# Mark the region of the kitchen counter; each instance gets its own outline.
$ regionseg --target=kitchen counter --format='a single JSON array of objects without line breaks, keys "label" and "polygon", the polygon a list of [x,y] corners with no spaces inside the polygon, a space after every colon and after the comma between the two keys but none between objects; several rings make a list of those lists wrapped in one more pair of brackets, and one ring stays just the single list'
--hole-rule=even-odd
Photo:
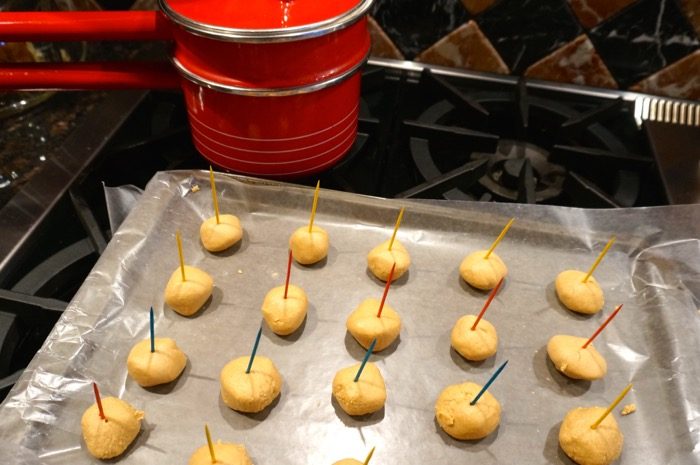
[{"label": "kitchen counter", "polygon": [[[107,96],[109,92],[57,92],[39,105],[25,112],[0,120],[0,208],[36,173],[44,162],[52,157],[74,129],[93,108]],[[166,47],[163,43],[112,43],[89,44],[88,59],[92,61],[135,59],[164,59]]]}]

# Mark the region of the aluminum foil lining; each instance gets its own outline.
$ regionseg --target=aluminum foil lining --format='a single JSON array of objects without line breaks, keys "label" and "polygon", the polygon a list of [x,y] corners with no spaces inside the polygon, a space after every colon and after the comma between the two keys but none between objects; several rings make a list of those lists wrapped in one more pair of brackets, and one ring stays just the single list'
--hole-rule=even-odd
[{"label": "aluminum foil lining", "polygon": [[[104,395],[119,396],[145,412],[145,422],[135,442],[117,462],[127,464],[186,463],[193,451],[205,443],[203,424],[208,423],[215,439],[245,444],[255,464],[330,464],[347,456],[362,460],[372,446],[377,446],[372,464],[479,463],[570,463],[558,446],[558,429],[566,411],[579,406],[607,405],[629,381],[635,384],[624,403],[636,403],[637,413],[622,417],[614,411],[626,440],[619,464],[700,464],[700,392],[696,381],[700,372],[697,350],[700,345],[700,205],[612,210],[587,210],[549,206],[389,200],[323,190],[315,222],[331,234],[329,258],[314,267],[293,266],[291,281],[305,289],[311,303],[303,329],[286,338],[278,337],[265,328],[258,353],[272,358],[284,378],[280,399],[260,414],[246,415],[229,410],[219,398],[219,371],[229,359],[248,354],[261,321],[260,305],[267,290],[283,283],[290,232],[307,223],[312,196],[311,189],[217,174],[221,211],[239,216],[246,230],[241,245],[219,255],[204,251],[197,236],[201,221],[213,215],[207,172],[163,172],[155,175],[43,346],[0,408],[0,464],[55,464],[100,463],[89,456],[81,439],[80,417],[93,400],[91,382],[96,379]],[[400,206],[407,207],[398,238],[409,250],[413,260],[409,274],[393,284],[387,300],[404,319],[400,341],[372,358],[385,377],[389,397],[383,410],[363,418],[348,417],[331,398],[331,381],[336,371],[361,359],[364,351],[345,330],[345,318],[365,297],[380,297],[383,285],[366,270],[366,252],[389,237]],[[460,260],[472,250],[487,248],[510,217],[517,221],[497,250],[510,269],[508,279],[485,316],[497,329],[500,340],[497,355],[481,363],[468,363],[450,348],[449,333],[460,315],[479,312],[487,295],[464,284],[457,273]],[[444,386],[469,380],[482,384],[505,359],[510,364],[490,389],[504,409],[499,429],[481,441],[457,441],[444,434],[434,420],[434,402]],[[168,385],[144,390],[127,376],[125,361],[132,344],[148,337],[148,307],[156,310],[156,334],[174,338],[190,359],[181,378]],[[619,302],[625,308],[595,342],[610,367],[605,379],[593,382],[572,381],[557,373],[547,359],[544,346],[552,335],[562,333],[588,337]],[[186,319],[163,306],[163,288],[178,263],[174,231],[183,233],[185,261],[211,273],[216,286],[211,300],[197,316]],[[586,270],[613,233],[618,240],[594,274],[605,290],[605,310],[589,318],[564,310],[554,294],[553,281],[558,272],[570,268]]]}]

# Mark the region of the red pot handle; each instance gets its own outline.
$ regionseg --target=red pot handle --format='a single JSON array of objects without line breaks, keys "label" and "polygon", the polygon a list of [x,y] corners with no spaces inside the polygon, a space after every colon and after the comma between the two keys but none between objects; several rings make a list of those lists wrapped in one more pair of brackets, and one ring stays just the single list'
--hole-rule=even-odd
[{"label": "red pot handle", "polygon": [[0,66],[0,90],[51,90],[55,89],[64,90],[153,89],[175,89],[180,87],[179,76],[170,63],[138,62],[98,62],[94,63],[5,63]]},{"label": "red pot handle", "polygon": [[172,38],[170,21],[159,11],[79,11],[75,12],[0,12],[0,40],[7,42],[24,41],[79,41],[102,40],[168,40]]}]

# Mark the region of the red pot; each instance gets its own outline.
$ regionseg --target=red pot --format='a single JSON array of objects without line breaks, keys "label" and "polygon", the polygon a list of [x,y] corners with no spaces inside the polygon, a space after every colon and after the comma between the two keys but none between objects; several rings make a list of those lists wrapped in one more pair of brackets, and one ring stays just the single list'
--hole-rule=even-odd
[{"label": "red pot", "polygon": [[6,41],[43,41],[124,39],[133,40],[174,40],[171,65],[147,63],[4,64],[0,66],[0,89],[183,88],[195,147],[212,163],[241,173],[277,177],[292,177],[316,173],[338,162],[353,144],[356,135],[360,82],[359,69],[368,56],[370,44],[365,15],[373,0],[226,0],[160,0],[161,12],[0,13],[0,35]]}]

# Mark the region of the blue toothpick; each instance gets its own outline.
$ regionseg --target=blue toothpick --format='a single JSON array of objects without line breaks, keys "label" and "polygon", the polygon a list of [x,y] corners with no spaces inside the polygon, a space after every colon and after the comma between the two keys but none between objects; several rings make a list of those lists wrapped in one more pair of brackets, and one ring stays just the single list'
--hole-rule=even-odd
[{"label": "blue toothpick", "polygon": [[470,403],[471,406],[475,405],[480,398],[499,375],[503,370],[509,361],[507,359],[494,373],[486,383],[480,391]]},{"label": "blue toothpick", "polygon": [[354,383],[358,381],[365,366],[374,348],[377,341],[376,337],[370,345],[364,357],[360,367],[354,379]]},{"label": "blue toothpick", "polygon": [[153,307],[151,307],[150,310],[150,347],[151,353],[155,352],[155,342],[154,321],[154,314]]},{"label": "blue toothpick", "polygon": [[250,373],[260,340],[262,331],[262,325],[261,325],[257,333],[256,337],[252,351],[249,361],[248,366],[246,370],[246,374]]}]

